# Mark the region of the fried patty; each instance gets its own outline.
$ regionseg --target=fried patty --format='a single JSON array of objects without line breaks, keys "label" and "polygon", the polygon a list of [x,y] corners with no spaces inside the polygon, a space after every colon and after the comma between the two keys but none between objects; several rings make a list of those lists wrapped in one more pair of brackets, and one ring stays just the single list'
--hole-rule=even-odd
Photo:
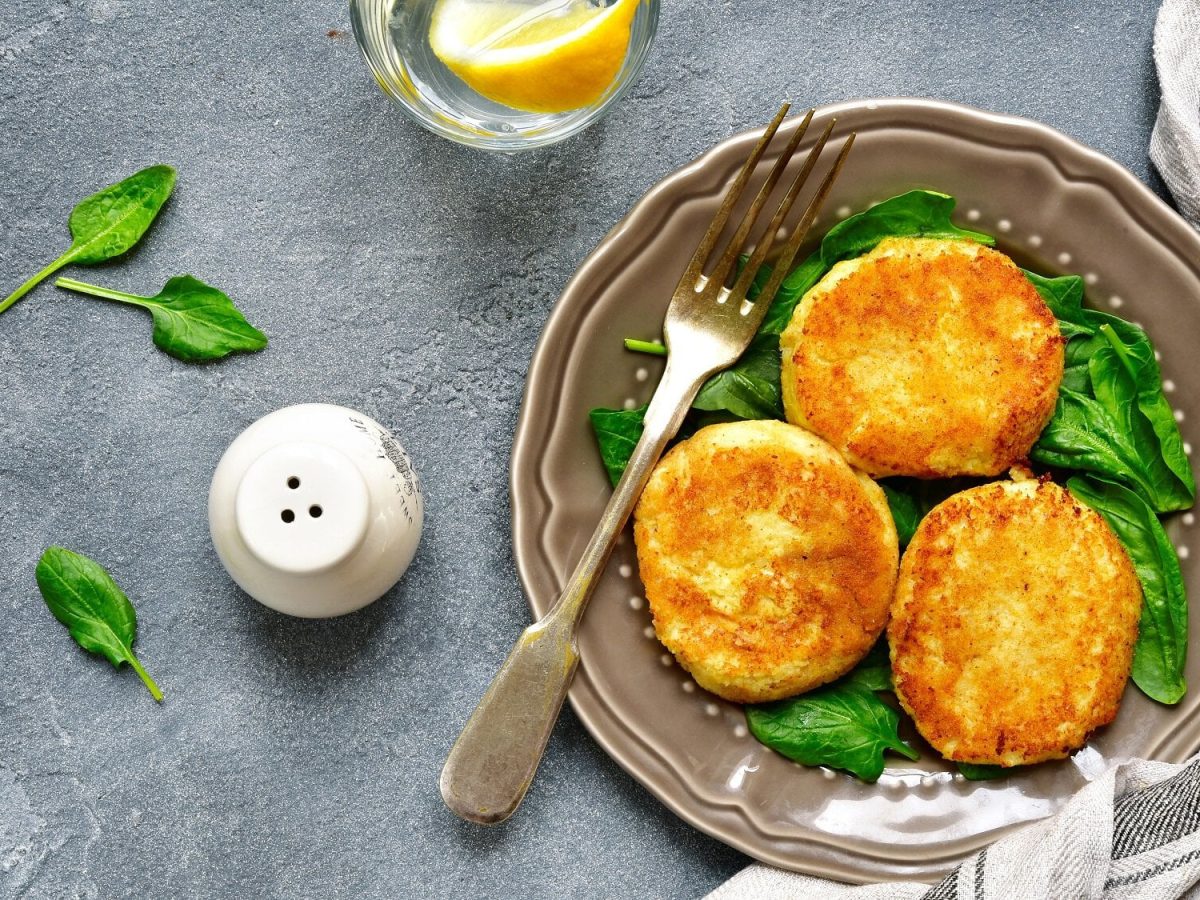
[{"label": "fried patty", "polygon": [[813,688],[846,673],[866,654],[884,629],[898,565],[897,535],[883,491],[866,476],[853,470],[832,447],[807,431],[779,421],[748,421],[708,426],[671,450],[656,467],[635,512],[635,534],[640,571],[658,637],[704,689],[735,702],[760,702],[784,698]]},{"label": "fried patty", "polygon": [[885,240],[864,257],[840,262],[802,298],[781,338],[783,399],[788,420],[822,436],[845,454],[851,464],[874,476],[906,475],[924,478],[999,474],[1025,457],[1052,414],[1063,372],[1063,343],[1055,317],[1019,268],[1005,255],[971,241],[897,238]]},{"label": "fried patty", "polygon": [[1114,719],[1130,671],[1141,606],[1141,586],[1126,552],[1103,518],[1056,484],[1031,480],[987,484],[955,495],[933,509],[921,523],[902,560],[888,632],[896,693],[925,739],[944,756],[954,761],[1011,766],[1064,757],[1082,745],[1090,732]]}]

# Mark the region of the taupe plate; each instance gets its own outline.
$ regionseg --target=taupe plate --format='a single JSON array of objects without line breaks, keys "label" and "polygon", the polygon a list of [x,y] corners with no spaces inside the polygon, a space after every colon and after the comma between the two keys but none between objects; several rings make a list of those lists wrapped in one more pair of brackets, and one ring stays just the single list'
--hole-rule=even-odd
[{"label": "taupe plate", "polygon": [[[1130,687],[1117,720],[1072,758],[993,782],[966,782],[927,750],[919,764],[894,757],[880,782],[870,786],[842,773],[792,764],[748,737],[741,708],[702,692],[655,640],[637,575],[632,540],[625,536],[592,602],[580,635],[582,665],[569,695],[576,713],[609,754],[684,820],[756,858],[785,868],[852,881],[933,877],[1018,824],[1049,815],[1073,792],[1117,760],[1137,756],[1180,762],[1200,745],[1200,653],[1193,653],[1187,669],[1192,690],[1177,708],[1163,708]],[[933,188],[956,196],[959,222],[998,235],[1000,248],[1037,271],[1081,273],[1087,281],[1089,302],[1144,324],[1160,350],[1168,395],[1179,411],[1185,439],[1197,443],[1192,424],[1200,415],[1200,236],[1121,166],[1040,124],[945,103],[892,99],[841,104],[819,110],[816,124],[837,115],[839,132],[858,131],[853,155],[813,234],[822,234],[838,217],[914,187]],[[511,482],[515,552],[520,574],[534,613],[543,614],[573,566],[610,493],[587,420],[590,407],[645,403],[661,371],[656,360],[623,351],[622,336],[657,337],[669,296],[729,180],[756,136],[745,133],[724,142],[652,189],[612,231],[578,270],[553,311],[534,356],[514,445]],[[1191,596],[1200,598],[1200,572],[1187,552],[1195,519],[1188,513],[1169,522]]]}]

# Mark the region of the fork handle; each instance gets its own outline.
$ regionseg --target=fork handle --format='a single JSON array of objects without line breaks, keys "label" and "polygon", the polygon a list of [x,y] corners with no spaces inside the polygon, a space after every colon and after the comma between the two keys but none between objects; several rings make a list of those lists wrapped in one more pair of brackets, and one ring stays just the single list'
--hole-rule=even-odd
[{"label": "fork handle", "polygon": [[500,823],[515,811],[534,777],[578,663],[577,626],[611,552],[668,440],[676,433],[702,382],[713,371],[673,364],[675,357],[669,355],[666,369],[647,411],[644,430],[599,523],[564,591],[545,616],[522,633],[450,751],[441,774],[440,786],[445,805],[462,818],[482,824]]}]

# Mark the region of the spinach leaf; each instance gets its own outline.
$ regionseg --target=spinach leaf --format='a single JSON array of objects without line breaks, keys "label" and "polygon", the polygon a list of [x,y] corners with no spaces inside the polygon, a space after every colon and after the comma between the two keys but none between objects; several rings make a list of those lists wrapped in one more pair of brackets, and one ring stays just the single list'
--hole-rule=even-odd
[{"label": "spinach leaf", "polygon": [[[784,419],[780,383],[781,368],[778,336],[758,334],[738,362],[708,379],[699,391],[689,415],[680,431],[680,438],[689,436],[704,425],[742,419]],[[593,409],[589,416],[610,481],[616,485],[642,433],[645,410],[645,406],[633,410]]]},{"label": "spinach leaf", "polygon": [[[1048,277],[1026,270],[1022,270],[1060,323],[1077,326],[1087,326],[1086,322],[1083,318],[1084,281],[1081,277],[1074,275]],[[1089,327],[1085,332],[1089,334],[1093,332]]]},{"label": "spinach leaf", "polygon": [[955,764],[961,774],[968,780],[974,781],[991,780],[1002,777],[1012,771],[1013,767],[1007,768],[996,765],[956,762]]},{"label": "spinach leaf", "polygon": [[[1162,378],[1151,341],[1141,328],[1109,314],[1083,307],[1084,283],[1077,275],[1051,278],[1025,273],[1058,319],[1063,335],[1068,338],[1062,389],[1088,395],[1100,401],[1129,438],[1138,460],[1134,468],[1141,470],[1147,484],[1139,488],[1159,513],[1191,507],[1195,500],[1195,480],[1173,412],[1162,388]],[[1096,421],[1092,430],[1102,438],[1110,422]],[[1039,441],[1034,458],[1054,452]],[[1091,470],[1128,480],[1116,471],[1102,468]],[[1064,438],[1061,433],[1051,443]]]},{"label": "spinach leaf", "polygon": [[625,338],[624,345],[626,350],[659,356],[666,356],[667,352],[665,346],[659,341],[649,341],[631,338]]},{"label": "spinach leaf", "polygon": [[920,522],[926,513],[916,496],[881,480],[878,485],[883,489],[894,520],[901,550],[907,546],[915,533]]},{"label": "spinach leaf", "polygon": [[137,627],[136,615],[130,602],[106,570],[91,559],[60,547],[51,547],[44,552],[36,568],[36,579],[43,598],[55,618],[65,625],[78,645],[86,651],[105,656],[115,668],[127,661],[137,673],[156,701],[162,702],[162,692],[143,668],[132,649]]},{"label": "spinach leaf", "polygon": [[139,306],[150,310],[154,324],[153,339],[156,346],[179,359],[191,362],[218,359],[236,351],[256,352],[267,345],[267,337],[247,321],[226,294],[189,275],[172,277],[157,295],[150,297],[130,294],[61,277],[56,280],[56,286],[88,295]]},{"label": "spinach leaf", "polygon": [[742,419],[784,419],[781,392],[781,362],[778,336],[769,334],[759,334],[754,337],[746,351],[734,365],[710,377],[701,388],[692,405],[694,409],[709,411],[727,411]]},{"label": "spinach leaf", "polygon": [[760,334],[781,334],[789,324],[798,301],[829,271],[818,249],[807,258],[784,279],[771,303],[760,327]]},{"label": "spinach leaf", "polygon": [[[1133,355],[1133,349],[1123,343],[1111,325],[1105,324],[1099,327],[1101,342],[1089,357],[1088,368],[1093,394],[1108,410],[1138,450],[1139,460],[1152,490],[1148,498],[1159,512],[1189,508],[1195,500],[1194,482],[1180,443],[1179,454],[1183,459],[1188,480],[1180,479],[1168,464],[1152,420],[1145,413],[1139,402],[1138,362]],[[1178,434],[1173,415],[1168,406],[1166,417],[1170,424],[1172,434]],[[1159,385],[1154,392],[1162,397]],[[1147,341],[1146,347],[1153,357]]]},{"label": "spinach leaf", "polygon": [[644,418],[648,405],[630,410],[596,408],[590,411],[589,418],[598,442],[602,459],[611,482],[615,486],[619,481],[636,445],[644,430]]},{"label": "spinach leaf", "polygon": [[852,671],[842,678],[842,682],[861,686],[873,691],[891,691],[893,687],[889,648],[886,637],[882,637]]},{"label": "spinach leaf", "polygon": [[887,237],[921,237],[972,240],[992,247],[996,241],[991,235],[959,228],[950,220],[956,201],[946,194],[923,190],[915,190],[884,201],[835,225],[826,233],[819,248],[785,278],[761,328],[761,332],[779,334],[785,329],[800,298],[838,262],[865,254]]},{"label": "spinach leaf", "polygon": [[126,252],[140,240],[172,192],[176,178],[175,169],[166,165],[156,165],[142,170],[120,182],[104,189],[80,202],[70,214],[69,226],[73,239],[71,246],[64,254],[31,277],[0,303],[0,312],[5,311],[41,281],[67,264],[74,263],[90,265],[105,261]]},{"label": "spinach leaf", "polygon": [[866,254],[885,238],[897,236],[971,240],[990,246],[994,246],[995,240],[991,235],[960,228],[950,220],[956,202],[954,198],[942,193],[924,190],[914,190],[886,200],[833,226],[827,233],[821,243],[821,254],[824,264],[828,267],[839,261]]},{"label": "spinach leaf", "polygon": [[1178,703],[1186,691],[1184,672],[1187,647],[1188,613],[1185,589],[1176,553],[1154,511],[1134,492],[1113,482],[1077,475],[1067,482],[1068,489],[1081,501],[1102,515],[1127,550],[1142,585],[1143,605],[1138,637],[1134,652],[1132,678],[1141,690],[1153,699],[1166,704]]},{"label": "spinach leaf", "polygon": [[[1084,279],[1073,275],[1050,278],[1023,269],[1027,278],[1033,285],[1059,322],[1060,333],[1068,340],[1065,353],[1064,375],[1062,385],[1073,391],[1085,393],[1090,390],[1090,382],[1087,370],[1087,363],[1095,344],[1086,339],[1096,336],[1096,328],[1086,318],[1087,311],[1082,305],[1084,297]],[[1072,340],[1078,336],[1085,340]]]},{"label": "spinach leaf", "polygon": [[1145,497],[1153,496],[1154,488],[1143,469],[1139,450],[1106,406],[1093,397],[1062,387],[1059,392],[1054,414],[1031,451],[1030,457],[1033,461],[1053,467],[1084,470],[1111,477],[1134,486]]},{"label": "spinach leaf", "polygon": [[874,686],[878,681],[859,682],[852,673],[846,679],[800,696],[770,704],[747,706],[745,710],[749,729],[756,739],[790,759],[808,766],[824,765],[849,771],[867,782],[877,781],[884,769],[884,753],[889,750],[913,760],[919,757],[918,752],[898,736],[899,714],[876,696]]},{"label": "spinach leaf", "polygon": [[876,481],[885,493],[895,522],[901,550],[907,546],[924,517],[936,506],[954,494],[985,483],[988,479],[965,476],[928,480],[909,477],[895,476]]},{"label": "spinach leaf", "polygon": [[1188,508],[1195,500],[1195,484],[1174,418],[1162,394],[1157,365],[1153,363],[1153,350],[1143,333],[1131,334],[1139,342],[1126,345],[1110,322],[1102,322],[1092,337],[1071,339],[1084,347],[1085,355],[1076,355],[1076,372],[1086,371],[1088,391],[1079,390],[1079,374],[1071,376],[1074,387],[1061,386],[1054,414],[1031,452],[1031,459],[1047,465],[1081,469],[1112,478],[1135,488],[1158,513]]},{"label": "spinach leaf", "polygon": [[1162,387],[1162,378],[1152,343],[1142,329],[1117,317],[1091,310],[1085,310],[1088,319],[1097,326],[1099,334],[1088,343],[1095,342],[1103,350],[1103,342],[1116,352],[1135,385],[1136,405],[1142,416],[1150,424],[1153,434],[1145,438],[1148,447],[1157,441],[1157,455],[1174,478],[1162,475],[1166,486],[1166,504],[1155,508],[1160,512],[1186,509],[1194,504],[1196,492],[1196,483],[1189,459],[1183,449],[1183,441],[1172,409]]}]

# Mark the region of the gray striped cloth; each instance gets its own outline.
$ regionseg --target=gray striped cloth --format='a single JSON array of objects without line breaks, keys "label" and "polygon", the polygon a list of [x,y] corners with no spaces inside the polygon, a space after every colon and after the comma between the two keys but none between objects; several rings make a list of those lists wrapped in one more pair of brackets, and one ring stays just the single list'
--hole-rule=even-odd
[{"label": "gray striped cloth", "polygon": [[980,851],[935,886],[908,882],[852,886],[782,871],[759,864],[751,865],[709,895],[707,900],[1018,900],[1153,900],[1200,899],[1200,783],[1200,755],[1183,765],[1138,760],[1113,768],[1072,797],[1055,816],[1026,827]]}]

